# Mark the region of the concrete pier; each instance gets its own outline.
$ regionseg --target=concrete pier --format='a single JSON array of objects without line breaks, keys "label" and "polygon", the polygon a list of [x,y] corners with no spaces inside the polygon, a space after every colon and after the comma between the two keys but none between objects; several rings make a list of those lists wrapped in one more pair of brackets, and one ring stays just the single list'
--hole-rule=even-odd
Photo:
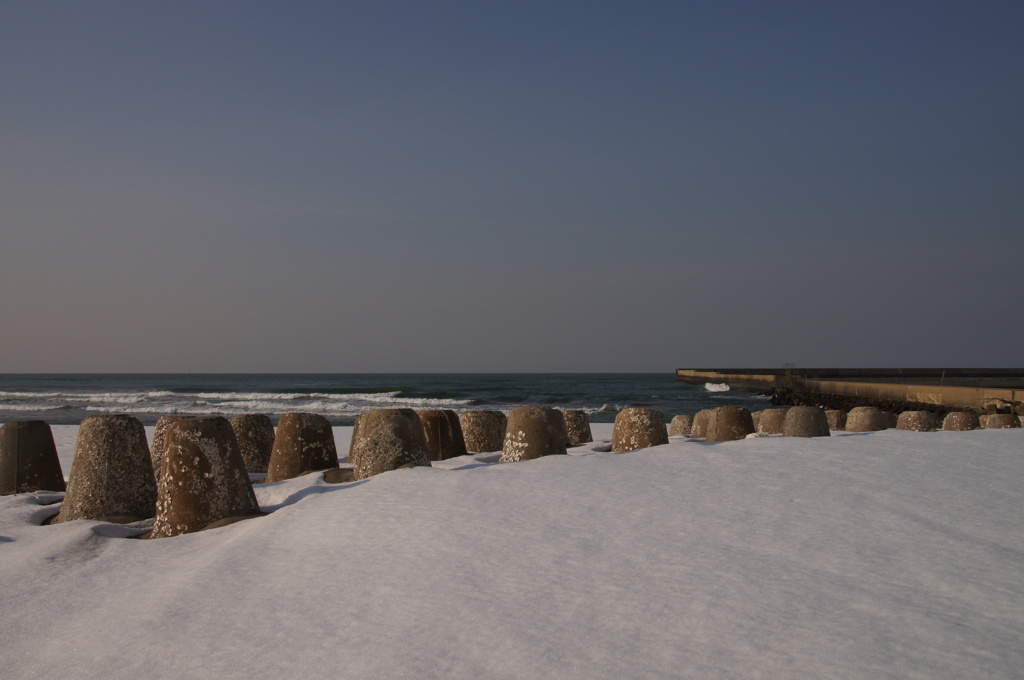
[{"label": "concrete pier", "polygon": [[772,394],[788,393],[847,398],[853,401],[874,402],[901,402],[909,404],[930,406],[940,409],[969,409],[979,412],[997,412],[1024,413],[1024,369],[923,368],[919,369],[805,369],[791,368],[769,369],[676,369],[676,380],[696,384],[725,383],[736,389]]}]

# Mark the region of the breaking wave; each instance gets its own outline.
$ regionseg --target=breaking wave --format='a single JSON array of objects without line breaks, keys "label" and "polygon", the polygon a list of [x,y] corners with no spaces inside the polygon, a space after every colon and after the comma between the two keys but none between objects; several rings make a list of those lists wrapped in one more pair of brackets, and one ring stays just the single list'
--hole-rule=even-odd
[{"label": "breaking wave", "polygon": [[0,392],[4,411],[25,413],[75,409],[90,413],[118,413],[164,415],[216,415],[233,416],[253,413],[282,414],[295,411],[311,412],[327,416],[352,417],[375,408],[406,408],[419,409],[442,408],[460,409],[477,403],[472,399],[438,398],[405,395],[400,391],[352,393],[300,392],[177,392],[163,390],[143,392]]},{"label": "breaking wave", "polygon": [[742,404],[763,404],[763,397],[728,389],[726,384],[690,385],[675,381],[673,376],[636,374],[254,374],[26,375],[0,374],[0,420],[41,419],[53,424],[76,424],[89,415],[101,413],[130,414],[151,425],[162,415],[221,415],[228,417],[260,412],[274,418],[289,412],[317,412],[339,425],[350,425],[356,416],[377,408],[444,409],[493,409],[508,412],[520,405],[547,405],[557,408],[584,410],[594,422],[611,422],[622,409],[629,407],[657,408],[667,414],[690,413],[721,404],[723,399]]}]

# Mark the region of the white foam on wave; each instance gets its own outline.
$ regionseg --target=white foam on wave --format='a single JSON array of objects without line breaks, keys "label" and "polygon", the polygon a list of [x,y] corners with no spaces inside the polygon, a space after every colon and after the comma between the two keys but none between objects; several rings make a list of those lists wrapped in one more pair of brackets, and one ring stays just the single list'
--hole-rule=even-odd
[{"label": "white foam on wave", "polygon": [[375,397],[394,397],[401,394],[400,390],[381,393],[340,393],[270,392],[216,392],[172,393],[171,396],[186,398],[240,401],[289,401],[309,399],[347,400],[358,399],[370,400]]},{"label": "white foam on wave", "polygon": [[4,404],[3,411],[18,412],[43,411],[49,411],[68,410],[75,407],[67,404],[52,404],[48,405],[30,404],[14,404],[10,405]]},{"label": "white foam on wave", "polygon": [[456,399],[434,398],[387,397],[382,395],[369,395],[363,401],[382,404],[407,405],[412,408],[423,406],[433,406],[437,407],[448,406],[468,406],[474,404],[474,400],[470,399],[462,400]]},{"label": "white foam on wave", "polygon": [[381,404],[424,405],[441,405],[456,406],[473,404],[473,400],[403,397],[401,391],[371,393],[277,393],[255,392],[250,393],[230,392],[212,392],[176,393],[172,395],[184,399],[209,400],[213,403],[261,402],[270,404],[282,401],[299,401],[308,400],[315,403],[336,402],[351,404],[360,402]]},{"label": "white foam on wave", "polygon": [[131,392],[78,393],[74,392],[30,392],[0,391],[0,399],[17,399],[21,400],[30,399],[59,400],[71,402],[100,402],[131,403],[142,402],[157,398],[173,397],[175,393],[167,391]]},{"label": "white foam on wave", "polygon": [[314,411],[318,409],[330,414],[354,415],[374,407],[451,408],[473,405],[474,400],[466,399],[419,398],[403,396],[401,391],[361,393],[285,392],[176,392],[162,390],[145,392],[95,392],[91,393],[0,391],[0,400],[25,403],[5,403],[3,409],[13,411],[52,410],[59,408],[82,408],[88,411],[119,411],[129,405],[134,413],[208,413],[212,411],[245,413],[265,411],[282,412],[297,410]]},{"label": "white foam on wave", "polygon": [[104,403],[127,404],[146,403],[150,402],[155,398],[160,398],[146,393],[102,393],[100,394],[68,395],[62,398],[70,402],[83,401],[90,403]]},{"label": "white foam on wave", "polygon": [[[400,392],[389,392],[387,393],[353,393],[340,395],[332,394],[306,394],[301,397],[306,402],[300,405],[306,409],[320,408],[330,411],[358,408],[367,405],[383,405],[414,408],[430,406],[439,407],[452,407],[472,405],[474,400],[403,397]],[[207,402],[214,405],[239,407],[258,406],[271,409],[280,407],[279,399],[272,398],[277,395],[239,394],[221,394],[222,400]],[[287,401],[300,401],[296,398]]]},{"label": "white foam on wave", "polygon": [[711,392],[724,392],[732,390],[729,385],[725,383],[713,383],[709,382],[704,385],[705,390]]},{"label": "white foam on wave", "polygon": [[234,413],[216,407],[212,408],[202,404],[185,405],[180,403],[175,405],[149,406],[130,408],[114,408],[106,406],[87,406],[83,410],[91,412],[108,413],[143,414],[176,415],[212,415],[216,414],[239,415],[249,412],[241,410]]},{"label": "white foam on wave", "polygon": [[240,414],[251,413],[282,413],[290,411],[298,411],[314,413],[319,415],[348,416],[354,416],[366,410],[348,402],[328,401],[315,401],[287,406],[279,402],[267,401],[246,401],[227,401],[216,403],[210,403],[206,402],[193,404],[190,408],[204,408],[208,411],[212,410],[216,412],[228,412]]},{"label": "white foam on wave", "polygon": [[627,407],[625,406],[605,403],[600,408],[587,408],[583,409],[587,414],[608,413],[616,413]]},{"label": "white foam on wave", "polygon": [[[352,394],[346,396],[359,398],[344,401],[335,399],[335,395],[323,395],[331,399],[308,399],[309,395],[303,395],[304,400],[254,399],[237,399],[211,400],[199,399],[158,402],[125,403],[119,402],[93,403],[80,407],[89,412],[118,412],[138,414],[219,415],[233,416],[254,413],[266,413],[271,414],[298,411],[314,413],[326,416],[355,416],[370,410],[383,407],[420,409],[427,408],[451,408],[461,410],[474,402],[467,400],[416,398],[404,398],[390,395],[398,392],[385,394]],[[54,407],[18,406],[7,410],[46,410]],[[258,396],[253,394],[220,393],[221,398],[228,396],[245,397]]]},{"label": "white foam on wave", "polygon": [[35,392],[2,391],[1,391],[0,392],[0,399],[7,398],[54,398],[63,396],[67,393]]}]

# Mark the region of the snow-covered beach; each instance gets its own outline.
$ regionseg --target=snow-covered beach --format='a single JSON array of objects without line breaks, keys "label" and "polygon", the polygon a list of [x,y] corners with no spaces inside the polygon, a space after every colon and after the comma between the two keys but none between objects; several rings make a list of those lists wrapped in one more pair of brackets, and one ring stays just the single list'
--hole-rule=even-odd
[{"label": "snow-covered beach", "polygon": [[[497,465],[495,454],[463,457],[348,484],[326,485],[318,474],[255,487],[265,517],[195,534],[151,541],[127,540],[128,528],[91,521],[39,526],[58,506],[39,504],[52,493],[0,497],[0,670],[10,678],[616,678],[1014,678],[1024,669],[1024,430],[920,433],[893,430],[810,439],[764,437],[712,444],[674,436],[669,445],[620,454],[606,453],[611,424],[594,424],[595,444],[571,449],[570,455]],[[55,426],[54,433],[65,474],[70,472],[77,426]],[[351,427],[334,428],[341,457],[347,453]]]}]

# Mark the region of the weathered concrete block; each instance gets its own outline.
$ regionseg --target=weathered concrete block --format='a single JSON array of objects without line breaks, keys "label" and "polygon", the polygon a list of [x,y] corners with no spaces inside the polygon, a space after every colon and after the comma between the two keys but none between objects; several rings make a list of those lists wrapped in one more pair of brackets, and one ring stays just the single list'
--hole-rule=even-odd
[{"label": "weathered concrete block", "polygon": [[221,417],[203,417],[175,421],[166,429],[164,458],[153,529],[146,538],[161,538],[199,531],[214,524],[221,525],[243,518],[261,514],[230,422]]},{"label": "weathered concrete block", "polygon": [[581,410],[567,410],[563,409],[561,411],[565,424],[568,437],[568,446],[573,447],[592,442],[593,438],[589,418],[585,411]]},{"label": "weathered concrete block", "polygon": [[563,443],[566,448],[569,448],[570,442],[567,426],[563,412],[558,409],[554,409],[558,417],[559,426],[562,434]]},{"label": "weathered concrete block", "polygon": [[943,425],[942,429],[946,431],[965,431],[977,429],[981,426],[978,415],[972,411],[955,411],[947,414],[943,421]]},{"label": "weathered concrete block", "polygon": [[847,418],[846,431],[851,432],[861,432],[878,431],[888,429],[888,415],[876,407],[854,407],[848,414]]},{"label": "weathered concrete block", "polygon": [[172,423],[181,420],[189,419],[194,416],[172,415],[159,417],[154,428],[153,441],[150,451],[152,466],[157,483],[159,487],[162,464],[165,448],[165,442],[166,432]]},{"label": "weathered concrete block", "polygon": [[774,409],[766,409],[760,412],[760,417],[755,427],[755,431],[764,434],[781,434],[783,431],[783,423],[787,413],[787,409]]},{"label": "weathered concrete block", "polygon": [[324,480],[326,483],[335,484],[346,483],[355,481],[355,471],[351,468],[332,468],[324,471]]},{"label": "weathered concrete block", "polygon": [[689,414],[678,414],[672,418],[669,428],[669,436],[675,436],[691,435],[694,416]]},{"label": "weathered concrete block", "polygon": [[664,415],[661,411],[650,408],[625,408],[616,417],[613,430],[612,447],[612,452],[625,452],[669,443]]},{"label": "weathered concrete block", "polygon": [[513,410],[509,416],[500,462],[511,462],[534,459],[549,455],[566,454],[565,422],[560,411],[544,406],[521,406]]},{"label": "weathered concrete block", "polygon": [[847,415],[846,411],[835,409],[830,409],[825,411],[826,418],[830,429],[833,430],[845,430],[847,421]]},{"label": "weathered concrete block", "polygon": [[155,516],[157,489],[144,427],[136,418],[126,415],[98,415],[85,418],[80,425],[67,491],[60,512],[51,522],[56,523],[84,519],[129,522]]},{"label": "weathered concrete block", "polygon": [[706,437],[708,426],[712,413],[712,409],[704,409],[695,414],[691,427],[691,436],[702,438]]},{"label": "weathered concrete block", "polygon": [[992,414],[989,415],[984,427],[988,429],[1020,428],[1020,422],[1017,416],[1010,414]]},{"label": "weathered concrete block", "polygon": [[463,411],[459,416],[467,451],[476,453],[502,451],[507,423],[507,418],[503,412],[492,410]]},{"label": "weathered concrete block", "polygon": [[305,413],[289,413],[282,416],[279,421],[269,462],[265,482],[275,482],[296,477],[307,472],[338,467],[338,457],[332,426],[326,418],[315,414]]},{"label": "weathered concrete block", "polygon": [[242,458],[249,473],[267,473],[272,454],[275,437],[275,432],[271,419],[265,414],[246,414],[230,419],[229,422],[235,435]]},{"label": "weathered concrete block", "polygon": [[988,417],[989,419],[989,414],[979,414],[979,427],[983,429],[987,427]]},{"label": "weathered concrete block", "polygon": [[360,423],[362,418],[366,413],[360,413],[355,418],[352,435],[353,441],[358,432],[360,427]]},{"label": "weathered concrete block", "polygon": [[815,437],[830,436],[830,429],[825,410],[815,406],[795,406],[785,410],[781,431],[784,437]]},{"label": "weathered concrete block", "polygon": [[430,466],[430,458],[422,422],[413,409],[378,409],[362,414],[353,433],[353,440],[350,448],[349,461],[353,466],[355,479],[362,480],[374,475],[408,466]]},{"label": "weathered concrete block", "polygon": [[433,461],[442,460],[467,455],[467,450],[462,429],[458,415],[452,410],[425,410],[417,412],[423,427],[429,459]]},{"label": "weathered concrete block", "polygon": [[32,421],[9,421],[0,428],[0,494],[23,493],[40,490],[57,491],[65,491],[66,485],[51,430],[48,424],[40,420]]},{"label": "weathered concrete block", "polygon": [[923,432],[932,432],[936,430],[938,423],[937,417],[933,413],[926,411],[905,411],[899,414],[896,429]]},{"label": "weathered concrete block", "polygon": [[754,432],[753,420],[748,409],[737,406],[724,406],[714,409],[708,425],[707,433],[705,438],[706,442],[719,442],[739,440]]}]

